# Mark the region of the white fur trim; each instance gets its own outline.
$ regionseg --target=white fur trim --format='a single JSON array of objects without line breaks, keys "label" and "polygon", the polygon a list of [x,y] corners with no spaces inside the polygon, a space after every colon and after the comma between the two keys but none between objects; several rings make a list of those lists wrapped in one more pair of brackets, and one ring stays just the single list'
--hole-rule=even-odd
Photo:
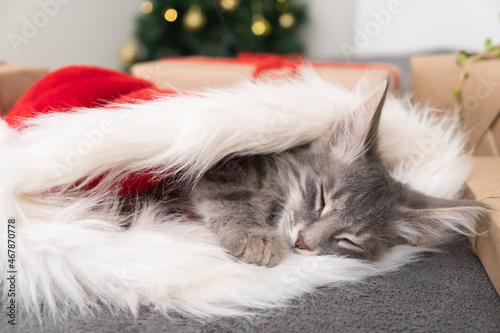
[{"label": "white fur trim", "polygon": [[18,134],[17,131],[9,127],[7,123],[1,118],[0,119],[0,147],[2,147],[7,140],[12,138]]},{"label": "white fur trim", "polygon": [[[116,225],[118,217],[112,194],[104,191],[106,185],[133,172],[154,168],[159,176],[170,170],[181,170],[188,179],[195,179],[225,155],[278,152],[316,138],[362,100],[362,96],[326,82],[306,72],[303,80],[243,84],[227,90],[211,90],[196,96],[169,97],[133,105],[122,105],[114,109],[82,109],[75,112],[48,115],[33,120],[30,127],[17,135],[2,125],[1,131],[9,134],[0,143],[0,266],[0,274],[7,275],[7,218],[16,218],[16,236],[17,302],[27,313],[42,316],[41,303],[46,312],[58,319],[70,314],[83,315],[99,309],[102,304],[112,308],[136,313],[140,305],[152,306],[161,311],[175,310],[198,317],[245,314],[252,308],[260,309],[285,304],[287,300],[326,284],[357,280],[397,268],[411,260],[422,248],[398,246],[375,266],[357,260],[332,257],[311,257],[292,254],[275,268],[265,268],[236,262],[227,255],[204,225],[176,221],[157,214],[155,207],[149,207],[138,213],[131,230],[119,231]],[[452,135],[453,122],[431,120],[429,113],[407,108],[394,98],[389,98],[384,109],[381,128],[381,143],[384,160],[397,178],[428,194],[451,198],[459,193],[469,170],[469,156],[463,153],[462,134]],[[95,177],[106,173],[107,177],[93,193],[65,192],[71,185],[85,177]],[[433,135],[438,138],[418,162],[412,161],[412,156]],[[4,298],[8,287],[2,278]],[[109,205],[102,207],[101,198]]]}]

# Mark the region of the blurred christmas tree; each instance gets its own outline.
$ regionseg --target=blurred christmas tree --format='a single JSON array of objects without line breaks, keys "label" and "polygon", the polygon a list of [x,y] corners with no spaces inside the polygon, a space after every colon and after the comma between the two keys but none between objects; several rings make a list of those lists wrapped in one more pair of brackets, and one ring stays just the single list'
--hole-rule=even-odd
[{"label": "blurred christmas tree", "polygon": [[152,60],[170,56],[200,55],[216,57],[230,57],[242,52],[266,52],[282,54],[297,53],[303,53],[303,47],[297,35],[298,28],[306,21],[305,5],[295,4],[292,0],[153,0],[143,2],[140,7],[142,14],[138,17],[136,31],[137,43],[133,42],[126,45],[120,50],[120,58],[125,67],[137,61]]}]

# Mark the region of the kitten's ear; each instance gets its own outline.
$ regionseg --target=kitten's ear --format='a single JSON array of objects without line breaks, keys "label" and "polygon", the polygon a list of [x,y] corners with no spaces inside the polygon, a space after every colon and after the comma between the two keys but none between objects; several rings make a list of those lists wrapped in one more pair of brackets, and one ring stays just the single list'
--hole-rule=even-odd
[{"label": "kitten's ear", "polygon": [[489,207],[479,202],[468,200],[449,200],[429,197],[422,195],[423,201],[419,201],[418,208],[401,208],[403,220],[398,222],[396,228],[399,236],[407,240],[410,245],[417,245],[427,247],[438,245],[445,242],[451,236],[455,233],[459,233],[467,235],[477,235],[480,229],[484,228],[490,220]]},{"label": "kitten's ear", "polygon": [[367,99],[346,115],[334,129],[331,140],[331,147],[334,154],[339,158],[347,162],[352,161],[362,154],[376,148],[376,144],[381,113],[387,93],[389,85],[389,78],[387,78]]}]

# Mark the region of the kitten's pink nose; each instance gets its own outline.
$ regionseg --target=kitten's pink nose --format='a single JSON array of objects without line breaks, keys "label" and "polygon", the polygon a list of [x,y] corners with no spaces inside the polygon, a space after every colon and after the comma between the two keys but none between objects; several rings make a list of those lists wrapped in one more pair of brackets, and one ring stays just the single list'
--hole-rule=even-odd
[{"label": "kitten's pink nose", "polygon": [[306,244],[301,234],[299,232],[298,237],[298,238],[295,244],[295,247],[300,248],[298,249],[310,250],[309,246]]}]

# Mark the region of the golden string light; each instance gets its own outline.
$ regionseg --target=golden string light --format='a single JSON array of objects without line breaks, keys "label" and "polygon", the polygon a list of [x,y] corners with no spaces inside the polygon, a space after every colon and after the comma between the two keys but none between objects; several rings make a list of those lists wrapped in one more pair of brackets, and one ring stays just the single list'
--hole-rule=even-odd
[{"label": "golden string light", "polygon": [[269,35],[271,31],[271,25],[268,20],[264,17],[263,12],[264,12],[264,8],[262,0],[252,0],[250,4],[253,15],[252,20],[251,30],[253,34],[257,36],[262,37]]},{"label": "golden string light", "polygon": [[164,14],[164,18],[169,22],[173,22],[177,19],[178,15],[177,11],[175,9],[171,8],[170,8],[166,10]]},{"label": "golden string light", "polygon": [[287,29],[288,29],[294,26],[296,20],[294,15],[290,12],[286,12],[286,13],[281,14],[278,20],[279,23],[282,28]]},{"label": "golden string light", "polygon": [[219,6],[225,11],[229,11],[229,12],[233,11],[238,7],[239,3],[239,1],[237,0],[220,0],[219,2]]},{"label": "golden string light", "polygon": [[271,26],[268,20],[264,18],[261,14],[255,14],[253,18],[253,22],[251,28],[252,32],[257,36],[268,36],[271,31]]},{"label": "golden string light", "polygon": [[147,14],[151,13],[153,9],[153,5],[152,2],[148,1],[145,1],[141,3],[140,7],[140,11],[145,14]]},{"label": "golden string light", "polygon": [[202,11],[200,7],[196,5],[192,5],[183,17],[182,21],[183,25],[188,31],[195,32],[201,29],[205,25],[206,19],[205,15]]},{"label": "golden string light", "polygon": [[140,49],[137,43],[135,42],[129,42],[121,46],[118,52],[118,57],[120,61],[121,65],[126,67],[131,65],[135,62],[140,58]]}]

